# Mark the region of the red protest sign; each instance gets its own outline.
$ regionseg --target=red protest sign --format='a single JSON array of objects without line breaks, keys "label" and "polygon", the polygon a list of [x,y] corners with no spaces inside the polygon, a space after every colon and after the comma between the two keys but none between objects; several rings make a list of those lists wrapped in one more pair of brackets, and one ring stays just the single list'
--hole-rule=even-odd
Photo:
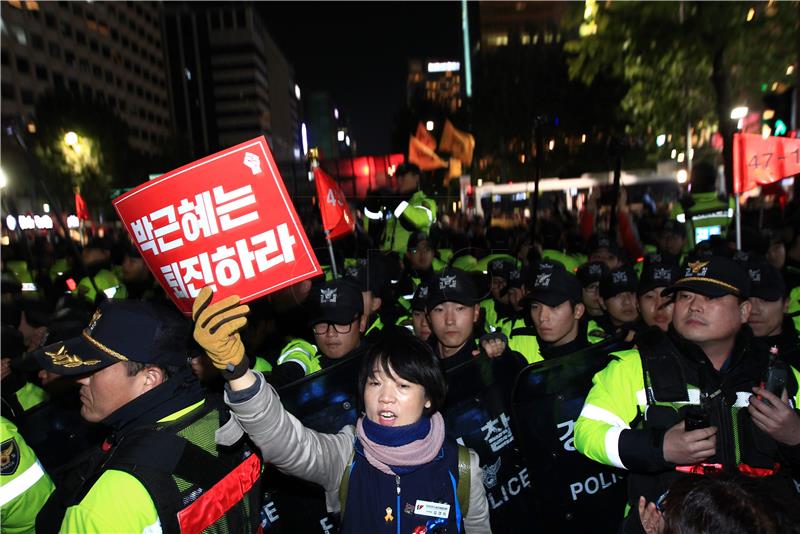
[{"label": "red protest sign", "polygon": [[766,138],[756,134],[736,133],[734,137],[734,192],[744,192],[759,186],[769,184],[790,176],[800,173],[800,140],[796,139],[770,136]]},{"label": "red protest sign", "polygon": [[112,202],[149,268],[181,311],[190,315],[193,299],[205,285],[210,285],[217,294],[215,300],[237,293],[246,302],[322,273],[319,265],[284,186],[266,141],[263,136],[199,160],[167,173],[120,196]]}]

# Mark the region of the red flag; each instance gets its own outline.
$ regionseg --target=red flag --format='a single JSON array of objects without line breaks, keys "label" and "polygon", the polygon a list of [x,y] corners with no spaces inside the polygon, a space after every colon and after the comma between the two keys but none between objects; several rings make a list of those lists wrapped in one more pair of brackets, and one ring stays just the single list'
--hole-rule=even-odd
[{"label": "red flag", "polygon": [[338,184],[320,168],[316,167],[314,171],[315,180],[324,229],[329,232],[329,238],[333,239],[351,233],[355,227],[355,221],[345,197]]},{"label": "red flag", "polygon": [[474,136],[468,133],[456,129],[450,121],[446,120],[438,150],[451,153],[453,157],[462,161],[465,166],[469,167],[472,163],[475,141]]},{"label": "red flag", "polygon": [[75,199],[76,215],[79,220],[89,220],[90,216],[85,202],[80,193],[76,191],[75,195]]},{"label": "red flag", "polygon": [[800,139],[770,136],[765,139],[761,135],[738,133],[734,135],[734,191],[738,193],[744,192],[759,186],[775,182],[792,175],[800,174]]},{"label": "red flag", "polygon": [[419,121],[415,136],[420,142],[431,150],[434,151],[436,148],[437,143],[434,137],[429,133],[421,121],[420,123]]},{"label": "red flag", "polygon": [[417,138],[410,136],[409,141],[409,156],[408,161],[417,165],[422,171],[432,170],[448,166],[435,152],[426,146]]}]

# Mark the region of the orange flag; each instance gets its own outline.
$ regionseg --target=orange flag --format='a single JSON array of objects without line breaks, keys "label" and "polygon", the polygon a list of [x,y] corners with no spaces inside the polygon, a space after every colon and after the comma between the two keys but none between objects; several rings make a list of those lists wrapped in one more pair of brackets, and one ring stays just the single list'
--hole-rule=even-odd
[{"label": "orange flag", "polygon": [[430,132],[429,133],[421,121],[420,123],[419,121],[415,136],[419,141],[433,151],[436,149],[436,140]]},{"label": "orange flag", "polygon": [[738,193],[744,192],[759,186],[775,182],[792,175],[800,174],[800,139],[770,136],[765,139],[761,135],[738,133],[734,135],[734,191]]},{"label": "orange flag", "polygon": [[474,136],[468,133],[456,129],[449,120],[446,120],[438,150],[451,153],[453,157],[459,159],[467,167],[471,166],[475,144]]},{"label": "orange flag", "polygon": [[417,165],[422,171],[432,170],[448,166],[435,152],[426,146],[417,138],[410,136],[409,141],[409,156],[408,161]]},{"label": "orange flag", "polygon": [[314,170],[314,175],[324,230],[329,231],[329,238],[333,239],[351,233],[355,227],[355,221],[345,197],[337,182],[317,166]]}]

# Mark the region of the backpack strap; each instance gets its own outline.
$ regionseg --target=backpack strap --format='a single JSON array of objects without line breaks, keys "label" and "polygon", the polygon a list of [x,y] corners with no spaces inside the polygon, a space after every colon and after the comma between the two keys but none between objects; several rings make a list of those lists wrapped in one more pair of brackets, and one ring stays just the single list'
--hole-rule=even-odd
[{"label": "backpack strap", "polygon": [[456,491],[456,495],[462,512],[462,517],[466,518],[469,510],[471,483],[471,464],[469,451],[468,447],[458,444],[458,479]]},{"label": "backpack strap", "polygon": [[355,445],[349,461],[347,464],[343,473],[338,493],[340,505],[340,524],[344,517],[345,510],[349,487],[350,476],[354,463],[356,451],[355,452]]}]

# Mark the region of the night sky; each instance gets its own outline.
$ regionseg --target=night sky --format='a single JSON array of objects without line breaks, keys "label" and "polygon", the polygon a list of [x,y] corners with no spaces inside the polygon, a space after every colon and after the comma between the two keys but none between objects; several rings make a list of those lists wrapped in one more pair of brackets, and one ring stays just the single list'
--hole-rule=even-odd
[{"label": "night sky", "polygon": [[358,142],[358,152],[363,155],[388,153],[394,113],[404,106],[406,78],[409,58],[436,58],[462,61],[461,3],[454,2],[328,2],[324,3],[298,2],[272,2],[259,4],[271,35],[295,69],[296,79],[305,95],[314,90],[328,90],[341,112],[349,116],[353,137]]}]

